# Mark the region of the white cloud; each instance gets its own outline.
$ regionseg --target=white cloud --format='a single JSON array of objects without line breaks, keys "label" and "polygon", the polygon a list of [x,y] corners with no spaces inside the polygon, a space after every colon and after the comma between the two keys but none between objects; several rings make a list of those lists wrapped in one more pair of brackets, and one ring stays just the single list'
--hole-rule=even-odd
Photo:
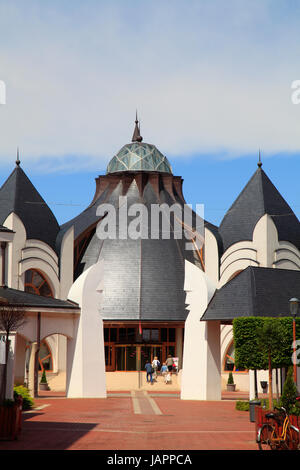
[{"label": "white cloud", "polygon": [[74,161],[76,169],[103,167],[118,149],[131,139],[136,107],[141,117],[141,128],[144,140],[155,144],[168,156],[184,156],[203,152],[221,153],[231,157],[248,154],[262,148],[265,153],[294,152],[299,150],[300,107],[291,103],[291,82],[300,78],[298,33],[299,29],[299,17],[279,0],[276,9],[270,1],[241,2],[237,1],[163,1],[158,2],[132,1],[41,2],[29,1],[25,2],[0,2],[0,79],[5,81],[7,90],[7,104],[0,107],[0,162],[14,157],[16,147],[20,146],[23,160],[33,160],[40,169],[60,171]]}]

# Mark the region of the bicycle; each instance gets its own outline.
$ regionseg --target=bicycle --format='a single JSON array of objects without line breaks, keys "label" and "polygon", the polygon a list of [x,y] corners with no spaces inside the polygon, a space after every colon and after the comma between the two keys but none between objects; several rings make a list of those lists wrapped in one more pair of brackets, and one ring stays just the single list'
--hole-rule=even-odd
[{"label": "bicycle", "polygon": [[299,435],[299,429],[295,426],[291,424],[285,408],[274,408],[280,412],[276,413],[270,412],[265,415],[266,419],[271,419],[274,423],[265,423],[258,429],[257,440],[258,446],[260,450],[300,450]]}]

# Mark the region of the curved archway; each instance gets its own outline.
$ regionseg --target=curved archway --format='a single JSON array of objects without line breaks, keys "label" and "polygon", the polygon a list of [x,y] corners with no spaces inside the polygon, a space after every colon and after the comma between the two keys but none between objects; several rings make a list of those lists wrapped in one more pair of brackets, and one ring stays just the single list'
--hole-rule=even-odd
[{"label": "curved archway", "polygon": [[41,341],[38,358],[39,364],[39,369],[42,373],[45,370],[50,372],[53,371],[53,357],[51,349],[47,341],[45,339]]},{"label": "curved archway", "polygon": [[235,361],[235,352],[234,343],[232,340],[231,342],[227,348],[224,356],[223,365],[223,369],[226,373],[231,371],[236,372],[247,372],[246,369],[242,368],[236,368]]}]

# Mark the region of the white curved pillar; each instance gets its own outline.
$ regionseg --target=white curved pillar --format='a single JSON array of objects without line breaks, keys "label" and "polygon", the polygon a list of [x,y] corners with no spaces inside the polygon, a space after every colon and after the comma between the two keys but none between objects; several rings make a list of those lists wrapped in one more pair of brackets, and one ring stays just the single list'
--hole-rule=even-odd
[{"label": "white curved pillar", "polygon": [[75,282],[69,292],[68,299],[77,302],[81,308],[81,313],[76,325],[77,331],[73,339],[68,339],[67,350],[67,397],[98,398],[106,398],[105,356],[104,351],[103,323],[100,311],[101,297],[103,289],[102,285],[103,265],[102,259],[83,273]]}]

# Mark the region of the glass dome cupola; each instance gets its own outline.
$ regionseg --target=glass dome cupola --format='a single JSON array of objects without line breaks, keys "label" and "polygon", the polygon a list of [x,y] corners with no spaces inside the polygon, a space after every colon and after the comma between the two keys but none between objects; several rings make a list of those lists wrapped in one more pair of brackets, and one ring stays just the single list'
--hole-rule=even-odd
[{"label": "glass dome cupola", "polygon": [[162,172],[172,174],[172,169],[168,160],[154,145],[146,143],[142,143],[143,138],[140,134],[140,130],[138,121],[136,117],[134,133],[132,139],[132,143],[124,145],[116,155],[112,158],[107,167],[107,174],[119,172],[130,171]]}]

